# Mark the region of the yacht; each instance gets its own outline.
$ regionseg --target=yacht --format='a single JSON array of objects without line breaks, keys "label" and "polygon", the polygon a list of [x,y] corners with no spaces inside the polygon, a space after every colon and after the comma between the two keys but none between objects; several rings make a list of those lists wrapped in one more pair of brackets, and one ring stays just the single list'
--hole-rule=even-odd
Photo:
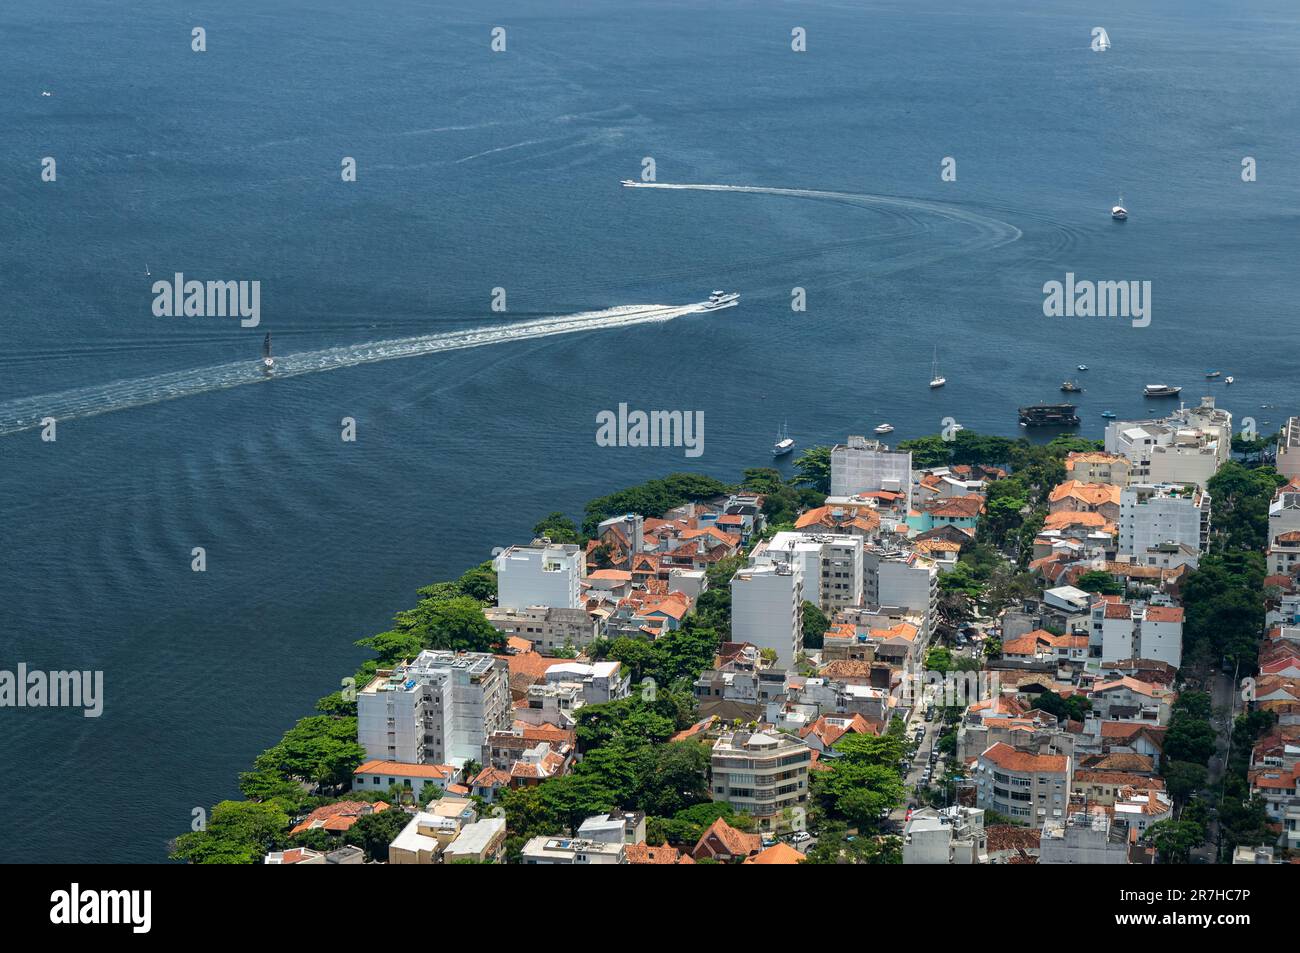
[{"label": "yacht", "polygon": [[739,293],[727,293],[720,290],[714,290],[710,295],[704,306],[707,309],[717,309],[730,306],[734,306],[738,301],[739,297]]},{"label": "yacht", "polygon": [[1113,219],[1123,221],[1127,219],[1128,215],[1127,209],[1124,207],[1122,194],[1120,196],[1118,202],[1112,209],[1111,214]]},{"label": "yacht", "polygon": [[937,354],[937,345],[934,352],[934,358],[932,364],[932,377],[929,383],[931,389],[942,387],[946,384],[946,378],[940,375],[938,371]]},{"label": "yacht", "polygon": [[1076,368],[1080,371],[1088,371],[1088,365],[1084,364],[1079,364]]},{"label": "yacht", "polygon": [[265,337],[263,343],[261,365],[262,369],[267,372],[271,371],[275,363],[271,353],[271,336],[268,332]]},{"label": "yacht", "polygon": [[1205,375],[1206,379],[1213,379],[1218,378],[1222,375],[1220,371],[1215,370],[1213,371],[1208,371]]},{"label": "yacht", "polygon": [[772,456],[777,457],[786,455],[792,452],[795,446],[795,441],[789,437],[787,427],[783,424],[782,430],[778,433],[777,438],[772,448]]},{"label": "yacht", "polygon": [[891,432],[895,429],[890,423],[882,423],[874,428],[874,432],[878,434],[887,434]]},{"label": "yacht", "polygon": [[1234,376],[1227,376],[1225,379],[1225,384],[1230,385],[1234,382]]},{"label": "yacht", "polygon": [[1144,387],[1143,393],[1145,397],[1176,397],[1182,390],[1182,386],[1172,386],[1164,384],[1149,384]]}]

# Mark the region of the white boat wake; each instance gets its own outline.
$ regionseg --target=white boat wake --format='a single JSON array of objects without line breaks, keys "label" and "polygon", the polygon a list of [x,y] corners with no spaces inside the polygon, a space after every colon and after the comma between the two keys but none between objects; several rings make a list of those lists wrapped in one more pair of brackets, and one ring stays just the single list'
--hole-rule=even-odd
[{"label": "white boat wake", "polygon": [[976,232],[969,241],[947,253],[937,253],[929,249],[896,257],[888,263],[892,271],[927,263],[952,254],[995,248],[1019,240],[1023,234],[1020,229],[1006,222],[957,206],[923,200],[865,193],[853,193],[824,190],[712,184],[642,182],[625,179],[622,184],[628,188],[762,194],[824,200],[870,208],[891,209],[932,214],[973,228]]},{"label": "white boat wake", "polygon": [[702,302],[688,305],[636,305],[428,335],[348,345],[275,357],[274,372],[265,373],[256,359],[88,386],[49,394],[15,399],[0,403],[0,436],[40,427],[44,417],[61,421],[92,416],[228,388],[371,363],[502,343],[666,321],[691,314],[712,312]]}]

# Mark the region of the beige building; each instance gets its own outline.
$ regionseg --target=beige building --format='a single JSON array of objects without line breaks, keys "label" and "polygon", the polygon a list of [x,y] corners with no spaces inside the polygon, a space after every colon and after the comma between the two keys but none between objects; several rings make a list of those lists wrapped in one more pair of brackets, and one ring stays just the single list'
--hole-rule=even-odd
[{"label": "beige building", "polygon": [[743,731],[723,735],[715,742],[711,758],[711,793],[713,800],[728,803],[734,810],[752,815],[763,829],[768,830],[790,827],[797,812],[805,809],[809,793],[809,770],[812,759],[812,750],[798,738],[785,734]]}]

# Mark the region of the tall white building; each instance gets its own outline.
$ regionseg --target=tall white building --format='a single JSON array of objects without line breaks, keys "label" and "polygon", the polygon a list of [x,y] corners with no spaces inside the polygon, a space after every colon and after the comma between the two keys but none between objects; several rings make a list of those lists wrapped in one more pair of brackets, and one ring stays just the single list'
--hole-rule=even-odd
[{"label": "tall white building", "polygon": [[506,666],[490,654],[426,650],[408,665],[398,666],[388,677],[378,677],[358,693],[358,741],[366,750],[368,758],[414,764],[458,764],[479,758],[487,735],[511,727],[511,700]]},{"label": "tall white building", "polygon": [[1183,608],[1099,600],[1093,607],[1090,646],[1099,646],[1102,664],[1107,664],[1130,659],[1149,659],[1164,662],[1176,669],[1181,666],[1184,612]]},{"label": "tall white building", "polygon": [[498,574],[498,608],[520,610],[536,606],[573,609],[584,607],[581,584],[586,574],[585,552],[576,544],[554,544],[535,540],[530,546],[511,546],[495,558],[494,567]]},{"label": "tall white building", "polygon": [[1152,548],[1164,543],[1181,544],[1205,552],[1208,546],[1211,515],[1211,497],[1209,493],[1194,486],[1177,484],[1133,484],[1122,490],[1118,550],[1121,556],[1143,556]]},{"label": "tall white building", "polygon": [[1106,427],[1104,444],[1107,452],[1123,455],[1130,460],[1129,483],[1165,483],[1193,484],[1203,488],[1219,468],[1231,458],[1232,414],[1217,408],[1213,397],[1204,397],[1198,407],[1182,408],[1165,418],[1140,421],[1114,421]]},{"label": "tall white building", "polygon": [[759,544],[751,555],[751,563],[756,565],[799,562],[802,570],[803,600],[815,603],[828,617],[841,609],[861,606],[863,595],[863,539],[857,536],[787,532],[779,532],[770,540]]},{"label": "tall white building", "polygon": [[1269,507],[1267,561],[1269,575],[1294,575],[1300,568],[1300,489],[1293,483],[1279,489]]},{"label": "tall white building", "polygon": [[833,446],[831,453],[831,497],[851,497],[858,494],[885,490],[904,494],[906,502],[905,513],[911,510],[912,500],[911,453],[907,451],[892,451],[878,441],[851,434],[845,444]]},{"label": "tall white building", "polygon": [[731,580],[732,615],[731,636],[733,642],[749,642],[759,649],[771,649],[776,653],[777,665],[784,668],[792,666],[802,646],[802,603],[804,599],[801,562],[749,566],[739,569]]},{"label": "tall white building", "polygon": [[871,606],[884,606],[909,610],[923,617],[922,643],[927,641],[932,631],[937,610],[939,569],[935,561],[912,552],[869,548],[864,553],[864,604]]},{"label": "tall white building", "polygon": [[1287,421],[1280,434],[1275,464],[1277,471],[1290,480],[1300,479],[1300,417],[1291,417]]}]

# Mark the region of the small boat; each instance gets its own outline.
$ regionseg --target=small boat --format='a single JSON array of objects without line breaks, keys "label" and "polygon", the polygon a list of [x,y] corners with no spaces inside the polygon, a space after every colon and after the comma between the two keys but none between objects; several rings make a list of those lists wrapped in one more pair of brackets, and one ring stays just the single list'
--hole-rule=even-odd
[{"label": "small boat", "polygon": [[1102,417],[1108,419],[1114,419],[1117,415],[1111,411],[1103,411],[1101,414]]},{"label": "small boat", "polygon": [[954,423],[950,428],[950,432],[959,432],[965,430],[965,426],[959,423]]},{"label": "small boat", "polygon": [[1082,392],[1082,389],[1077,382],[1066,380],[1060,386],[1060,390],[1069,393],[1077,393]]},{"label": "small boat", "polygon": [[1218,378],[1222,375],[1220,371],[1214,370],[1216,371],[1208,371],[1205,375],[1206,379],[1213,379]]},{"label": "small boat", "polygon": [[1127,219],[1128,215],[1126,208],[1124,207],[1122,193],[1117,203],[1112,209],[1111,213],[1113,220],[1123,221]]},{"label": "small boat", "polygon": [[727,293],[720,290],[715,290],[710,295],[708,299],[704,304],[705,309],[713,310],[736,305],[740,296],[739,293]]},{"label": "small boat", "polygon": [[934,352],[934,358],[932,364],[932,377],[929,383],[931,389],[942,387],[946,384],[946,378],[940,375],[938,371],[937,356],[937,345]]},{"label": "small boat", "polygon": [[635,187],[638,183],[631,179],[625,179],[621,181],[621,185],[625,187]]},{"label": "small boat", "polygon": [[45,90],[41,94],[42,97],[50,97],[54,94],[51,91]]},{"label": "small boat", "polygon": [[148,265],[146,261],[146,277],[151,277],[151,273]]},{"label": "small boat", "polygon": [[1225,384],[1230,385],[1234,383],[1234,376],[1229,376],[1225,378]]},{"label": "small boat", "polygon": [[777,438],[772,448],[772,456],[777,457],[786,455],[792,452],[795,446],[795,441],[789,437],[787,427],[783,424],[782,430],[778,433]]},{"label": "small boat", "polygon": [[1149,384],[1144,386],[1143,393],[1145,397],[1176,397],[1182,390],[1182,386],[1174,386],[1163,384]]},{"label": "small boat", "polygon": [[1084,364],[1079,364],[1076,368],[1080,371],[1088,371],[1088,365]]},{"label": "small boat", "polygon": [[874,432],[878,434],[886,434],[891,432],[895,429],[890,423],[883,423],[874,428]]},{"label": "small boat", "polygon": [[269,372],[273,369],[275,363],[271,351],[271,336],[269,332],[264,339],[262,351],[261,367],[264,371]]}]

